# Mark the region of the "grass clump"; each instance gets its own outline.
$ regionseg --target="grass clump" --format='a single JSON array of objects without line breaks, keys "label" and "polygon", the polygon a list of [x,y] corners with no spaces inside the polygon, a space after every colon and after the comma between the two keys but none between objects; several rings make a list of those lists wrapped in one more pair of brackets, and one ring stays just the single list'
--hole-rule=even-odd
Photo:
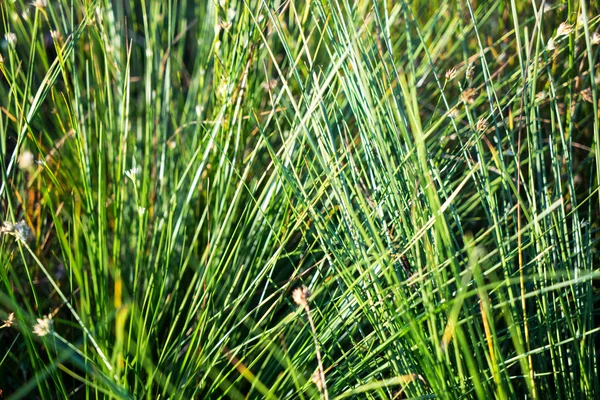
[{"label": "grass clump", "polygon": [[3,36],[0,69],[0,217],[3,223],[0,239],[0,389],[7,398],[332,398],[593,398],[600,393],[598,362],[600,319],[598,281],[600,134],[597,87],[600,20],[595,2],[454,1],[195,1],[20,0],[0,2]]}]

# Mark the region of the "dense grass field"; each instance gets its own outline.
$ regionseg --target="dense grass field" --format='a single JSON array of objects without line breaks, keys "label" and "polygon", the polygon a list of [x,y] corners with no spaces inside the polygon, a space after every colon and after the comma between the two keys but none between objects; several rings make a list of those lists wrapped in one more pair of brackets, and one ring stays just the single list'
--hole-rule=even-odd
[{"label": "dense grass field", "polygon": [[454,0],[140,0],[3,0],[0,11],[0,399],[344,399],[466,398],[489,399],[591,399],[600,397],[600,126],[599,121],[600,5],[594,1]]}]

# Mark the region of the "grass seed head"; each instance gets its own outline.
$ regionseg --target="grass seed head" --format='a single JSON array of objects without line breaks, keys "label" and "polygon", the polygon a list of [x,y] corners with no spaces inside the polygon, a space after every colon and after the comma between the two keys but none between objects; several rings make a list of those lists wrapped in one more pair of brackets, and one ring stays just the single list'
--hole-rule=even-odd
[{"label": "grass seed head", "polygon": [[13,236],[17,238],[17,240],[21,240],[26,242],[30,241],[33,237],[33,233],[30,228],[25,221],[21,220],[21,221],[15,224],[8,221],[4,221],[2,227],[0,227],[0,233],[4,233]]},{"label": "grass seed head", "polygon": [[469,63],[466,70],[466,75],[470,80],[474,75],[475,70],[475,66],[473,63]]},{"label": "grass seed head", "polygon": [[585,101],[590,102],[588,103],[593,103],[593,98],[591,88],[586,88],[588,89],[583,90],[580,92],[581,98]]},{"label": "grass seed head", "polygon": [[537,93],[535,97],[536,101],[541,102],[549,98],[547,92],[543,91],[541,91]]},{"label": "grass seed head", "polygon": [[6,320],[4,320],[4,325],[0,326],[0,328],[9,328],[13,325],[15,324],[15,319],[14,312],[9,314]]},{"label": "grass seed head", "polygon": [[445,74],[445,76],[446,80],[450,81],[454,79],[456,77],[457,73],[457,69],[454,67],[452,68],[447,70]]},{"label": "grass seed head", "polygon": [[558,37],[562,36],[566,36],[570,35],[573,31],[574,30],[573,25],[566,23],[568,22],[564,22],[559,25],[556,35]]},{"label": "grass seed head", "polygon": [[459,116],[459,112],[457,108],[455,107],[448,112],[448,117],[452,119],[455,119]]},{"label": "grass seed head", "polygon": [[52,314],[47,314],[49,315],[42,318],[37,318],[37,324],[34,325],[33,329],[33,333],[40,337],[45,336],[53,332],[53,325]]},{"label": "grass seed head", "polygon": [[302,287],[298,288],[295,289],[292,294],[294,302],[298,305],[302,306],[303,307],[307,307],[308,305],[308,299],[310,298],[311,294],[310,290],[304,285]]},{"label": "grass seed head", "polygon": [[487,131],[488,128],[488,124],[484,118],[480,118],[477,123],[476,126],[478,132],[483,132]]},{"label": "grass seed head", "polygon": [[461,97],[462,101],[468,104],[473,104],[478,94],[476,90],[472,88],[468,88],[462,92]]}]

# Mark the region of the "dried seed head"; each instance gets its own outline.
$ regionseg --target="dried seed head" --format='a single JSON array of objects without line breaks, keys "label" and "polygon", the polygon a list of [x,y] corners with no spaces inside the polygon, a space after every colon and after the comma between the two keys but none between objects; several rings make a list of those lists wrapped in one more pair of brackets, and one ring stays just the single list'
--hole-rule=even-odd
[{"label": "dried seed head", "polygon": [[457,71],[456,67],[452,67],[452,68],[447,70],[445,74],[445,79],[449,81],[453,80],[456,76],[457,75]]},{"label": "dried seed head", "polygon": [[468,78],[472,78],[474,75],[475,70],[475,66],[473,63],[469,63],[466,70],[466,75]]},{"label": "dried seed head", "polygon": [[488,124],[484,118],[480,118],[477,123],[476,126],[477,131],[479,132],[483,132],[487,131],[488,127]]},{"label": "dried seed head", "polygon": [[11,327],[15,322],[15,318],[14,313],[10,313],[7,318],[8,319],[4,320],[4,325],[2,326],[0,326],[0,328],[6,327],[7,328]]},{"label": "dried seed head", "polygon": [[555,42],[553,38],[550,38],[547,43],[546,49],[549,51],[554,51],[556,47]]},{"label": "dried seed head", "polygon": [[458,117],[459,116],[459,112],[457,108],[452,108],[448,113],[448,117],[452,119],[454,119]]},{"label": "dried seed head", "polygon": [[591,43],[594,45],[596,45],[600,44],[600,34],[598,32],[594,32],[592,35],[591,39]]},{"label": "dried seed head", "polygon": [[583,100],[589,102],[589,103],[593,103],[593,98],[591,88],[587,88],[587,89],[581,91],[580,94]]},{"label": "dried seed head", "polygon": [[461,95],[461,100],[465,103],[469,104],[473,104],[478,94],[476,90],[472,88],[467,88],[469,89],[464,90]]},{"label": "dried seed head", "polygon": [[261,85],[264,89],[268,91],[272,90],[277,87],[278,82],[276,79],[272,79],[261,83]]},{"label": "dried seed head", "polygon": [[541,101],[539,102],[546,100],[548,98],[548,94],[544,91],[541,91],[537,93],[535,97],[537,101]]},{"label": "dried seed head", "polygon": [[34,325],[33,329],[33,333],[40,337],[45,336],[53,332],[53,325],[52,314],[48,314],[48,315],[41,319],[37,317],[37,324]]},{"label": "dried seed head", "polygon": [[568,22],[564,22],[559,25],[556,35],[558,37],[562,36],[566,36],[570,35],[573,31],[574,30],[573,25],[566,23]]},{"label": "dried seed head", "polygon": [[311,294],[310,290],[305,286],[303,285],[302,287],[298,288],[295,289],[292,294],[293,299],[296,304],[305,307],[309,306],[308,305],[308,299],[310,298]]}]

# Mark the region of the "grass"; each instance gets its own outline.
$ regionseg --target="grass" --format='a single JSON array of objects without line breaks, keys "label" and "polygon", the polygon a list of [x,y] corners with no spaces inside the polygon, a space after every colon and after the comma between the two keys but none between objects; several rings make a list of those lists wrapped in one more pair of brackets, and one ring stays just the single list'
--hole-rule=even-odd
[{"label": "grass", "polygon": [[66,0],[26,2],[18,0],[0,2],[2,32],[0,74],[0,217],[4,225],[0,239],[0,368],[0,391],[5,398],[116,398],[121,399],[278,398],[531,398],[588,399],[600,395],[599,188],[600,165],[598,92],[600,11],[594,2],[454,1],[245,0],[198,1],[188,0],[144,1]]}]

